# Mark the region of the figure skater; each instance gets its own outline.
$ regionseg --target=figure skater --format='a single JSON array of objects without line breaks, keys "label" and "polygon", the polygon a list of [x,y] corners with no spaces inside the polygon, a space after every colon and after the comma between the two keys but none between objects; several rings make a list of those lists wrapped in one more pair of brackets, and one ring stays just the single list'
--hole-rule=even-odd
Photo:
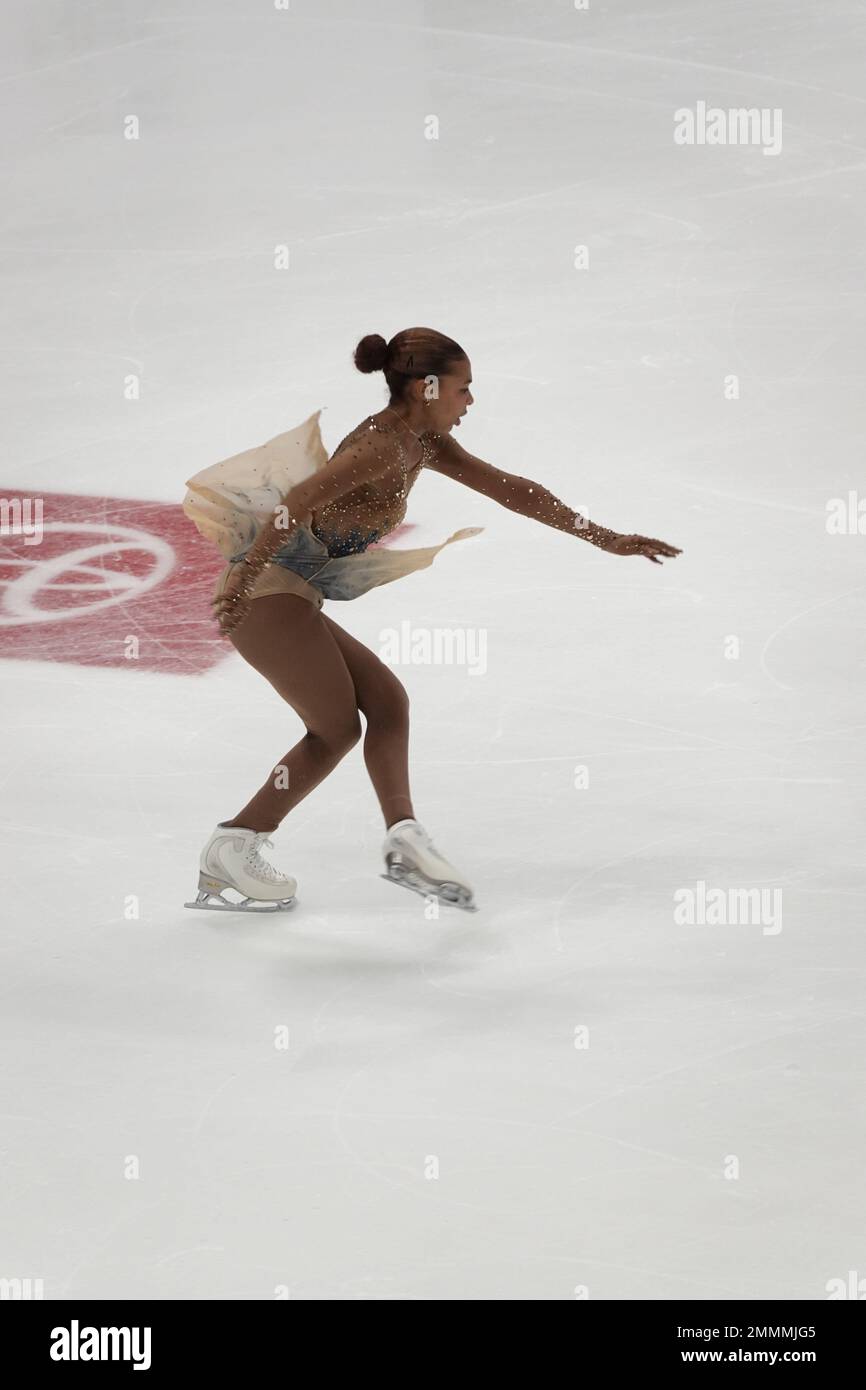
[{"label": "figure skater", "polygon": [[[230,518],[223,549],[230,559],[218,583],[213,603],[220,627],[243,658],[265,677],[302,720],[307,729],[241,811],[218,825],[201,853],[197,907],[274,911],[294,905],[297,882],[269,864],[260,852],[287,814],[326,777],[362,736],[361,714],[366,721],[362,754],[385,821],[385,878],[446,903],[475,911],[474,893],[465,875],[446,860],[414,815],[408,771],[409,699],[392,669],[321,610],[325,598],[345,600],[432,562],[442,546],[413,551],[367,550],[404,520],[409,492],[425,466],[511,510],[619,556],[643,556],[655,564],[681,553],[675,546],[642,536],[618,534],[581,517],[539,483],[494,467],[464,450],[451,435],[473,403],[470,359],[457,342],[429,328],[404,329],[388,342],[380,335],[364,336],[353,353],[361,373],[383,372],[390,392],[389,404],[351,430],[328,460],[313,416],[301,440],[310,458],[310,440],[321,452],[305,474],[274,471],[268,460],[289,458],[298,430],[190,479],[189,513],[207,535],[203,512]],[[263,476],[284,478],[285,493],[263,490],[269,506],[255,521],[242,513]],[[445,544],[478,532],[471,528],[454,534]],[[228,888],[242,895],[240,904],[223,897]]]}]

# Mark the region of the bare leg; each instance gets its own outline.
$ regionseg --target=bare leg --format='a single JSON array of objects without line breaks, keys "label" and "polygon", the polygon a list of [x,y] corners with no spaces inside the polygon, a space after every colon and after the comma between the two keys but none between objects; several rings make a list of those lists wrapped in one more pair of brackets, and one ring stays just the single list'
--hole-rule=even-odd
[{"label": "bare leg", "polygon": [[313,790],[362,736],[352,675],[322,613],[305,598],[294,594],[278,594],[257,598],[251,603],[249,612],[230,638],[243,658],[264,676],[305,722],[307,733],[283,758],[257,793],[235,817],[223,824],[261,831],[274,831],[289,811]]},{"label": "bare leg", "polygon": [[384,816],[386,828],[401,819],[414,817],[409,785],[408,756],[409,724],[409,697],[402,684],[390,668],[362,643],[322,613],[323,620],[338,646],[352,679],[357,707],[365,715],[367,727],[363,748],[365,763]]}]

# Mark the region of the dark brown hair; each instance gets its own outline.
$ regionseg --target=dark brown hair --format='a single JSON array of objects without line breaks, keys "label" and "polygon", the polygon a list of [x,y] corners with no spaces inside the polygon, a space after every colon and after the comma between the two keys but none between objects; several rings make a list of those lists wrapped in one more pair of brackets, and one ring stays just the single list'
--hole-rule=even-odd
[{"label": "dark brown hair", "polygon": [[379,334],[366,335],[358,344],[354,353],[354,364],[363,374],[383,370],[393,401],[402,399],[410,380],[447,374],[450,368],[468,356],[456,341],[430,328],[414,327],[400,332],[388,342]]}]

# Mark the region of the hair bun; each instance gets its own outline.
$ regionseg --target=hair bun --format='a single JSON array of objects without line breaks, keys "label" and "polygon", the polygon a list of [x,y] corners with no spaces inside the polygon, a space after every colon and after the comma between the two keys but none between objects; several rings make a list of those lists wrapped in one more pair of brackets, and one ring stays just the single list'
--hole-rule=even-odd
[{"label": "hair bun", "polygon": [[383,370],[387,359],[388,347],[386,340],[380,334],[372,334],[362,338],[355,349],[354,356],[354,362],[357,369],[363,373],[370,373]]}]

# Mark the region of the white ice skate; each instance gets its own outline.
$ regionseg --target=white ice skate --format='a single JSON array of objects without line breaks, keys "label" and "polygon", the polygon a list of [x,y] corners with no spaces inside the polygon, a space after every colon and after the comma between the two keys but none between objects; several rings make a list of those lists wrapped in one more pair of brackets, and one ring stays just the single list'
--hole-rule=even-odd
[{"label": "white ice skate", "polygon": [[387,872],[381,876],[389,881],[426,896],[433,896],[443,903],[470,911],[477,911],[472,888],[464,876],[441,855],[422,826],[415,819],[404,819],[388,828],[383,848]]},{"label": "white ice skate", "polygon": [[[273,845],[265,833],[248,829],[218,825],[201,853],[197,899],[184,905],[189,908],[258,913],[287,910],[295,905],[296,880],[281,873],[260,856],[259,850],[264,845]],[[227,889],[241,895],[241,901],[237,902],[222,896]]]}]

